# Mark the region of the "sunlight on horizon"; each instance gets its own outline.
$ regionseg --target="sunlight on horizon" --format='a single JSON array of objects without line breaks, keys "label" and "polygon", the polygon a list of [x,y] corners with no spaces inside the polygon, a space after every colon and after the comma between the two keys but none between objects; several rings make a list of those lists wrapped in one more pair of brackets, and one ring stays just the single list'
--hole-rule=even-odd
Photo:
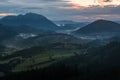
[{"label": "sunlight on horizon", "polygon": [[70,0],[70,3],[76,5],[87,7],[94,6],[102,6],[100,7],[109,6],[119,6],[120,4],[120,0]]},{"label": "sunlight on horizon", "polygon": [[8,16],[13,15],[18,15],[14,13],[0,13],[0,17]]}]

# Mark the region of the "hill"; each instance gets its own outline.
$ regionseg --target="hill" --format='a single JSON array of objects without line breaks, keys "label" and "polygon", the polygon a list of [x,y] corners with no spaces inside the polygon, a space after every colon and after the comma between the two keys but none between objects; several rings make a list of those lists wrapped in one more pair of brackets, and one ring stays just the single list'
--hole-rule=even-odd
[{"label": "hill", "polygon": [[8,39],[12,37],[13,37],[18,34],[18,33],[10,28],[10,27],[2,25],[1,23],[0,25],[0,41],[3,40]]},{"label": "hill", "polygon": [[4,45],[9,46],[14,46],[15,48],[19,47],[17,48],[26,48],[36,46],[44,46],[55,43],[66,43],[64,44],[71,43],[80,44],[86,42],[82,40],[77,38],[70,35],[63,34],[57,33],[53,34],[45,34],[39,35],[32,37],[24,39],[18,39],[20,38],[6,41],[3,42]]},{"label": "hill", "polygon": [[80,36],[86,36],[90,37],[90,36],[98,38],[111,37],[115,36],[119,36],[120,30],[120,24],[110,21],[104,20],[98,20],[94,22],[90,24],[89,24],[86,26],[74,32],[73,33]]},{"label": "hill", "polygon": [[1,19],[0,18],[0,23],[5,25],[12,26],[18,26],[25,25],[37,28],[39,29],[52,30],[58,29],[57,25],[56,25],[51,21],[45,17],[41,15],[33,13],[28,13],[24,15],[12,16],[7,16]]}]

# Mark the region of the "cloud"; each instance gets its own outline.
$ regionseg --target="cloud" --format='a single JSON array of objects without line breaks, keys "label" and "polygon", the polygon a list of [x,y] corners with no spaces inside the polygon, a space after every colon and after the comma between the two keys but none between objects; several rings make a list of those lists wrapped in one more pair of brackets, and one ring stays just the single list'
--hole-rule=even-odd
[{"label": "cloud", "polygon": [[30,9],[34,10],[35,8],[35,10],[42,9],[44,8],[36,7],[26,7],[22,9]]},{"label": "cloud", "polygon": [[118,20],[120,19],[119,15],[120,17],[120,6],[104,6],[106,7],[94,6],[86,7],[79,5],[75,5],[70,3],[70,0],[0,0],[0,13],[2,13],[1,16],[8,15],[8,13],[25,14],[23,13],[31,12],[41,14],[48,17],[49,19],[56,20],[68,19],[73,20],[85,21],[90,20],[90,21],[93,20],[101,18],[113,20]]}]

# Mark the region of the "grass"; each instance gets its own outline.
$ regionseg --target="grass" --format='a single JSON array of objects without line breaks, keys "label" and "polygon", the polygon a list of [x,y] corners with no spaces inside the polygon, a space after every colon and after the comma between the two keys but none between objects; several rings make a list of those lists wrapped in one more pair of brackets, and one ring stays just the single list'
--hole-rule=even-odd
[{"label": "grass", "polygon": [[37,55],[35,52],[35,55],[27,58],[25,58],[21,56],[13,57],[9,59],[3,60],[5,61],[0,61],[0,65],[9,64],[11,64],[12,61],[20,60],[21,62],[15,65],[16,66],[11,68],[13,69],[10,71],[16,72],[20,71],[24,71],[33,69],[37,68],[46,67],[58,61],[63,59],[68,58],[75,55],[74,52],[78,53],[79,54],[83,53],[85,51],[81,49],[75,49],[69,50],[71,49],[67,50],[68,49],[64,50],[60,49],[56,49],[54,50],[52,49],[50,50],[51,49],[47,50],[41,53],[37,53]]},{"label": "grass", "polygon": [[18,59],[22,59],[22,58],[18,56],[19,57],[14,57],[6,60],[0,61],[0,65],[9,63],[11,61]]},{"label": "grass", "polygon": [[[14,72],[19,71],[24,71],[29,70],[35,68],[46,67],[62,59],[63,59],[76,55],[72,52],[76,52],[75,51],[80,53],[80,50],[48,50],[50,51],[45,51],[44,53],[33,56],[29,58],[25,59],[25,61],[20,64],[18,64],[15,68],[14,67],[12,71]],[[52,56],[52,59],[54,60],[51,60],[50,56]]]}]

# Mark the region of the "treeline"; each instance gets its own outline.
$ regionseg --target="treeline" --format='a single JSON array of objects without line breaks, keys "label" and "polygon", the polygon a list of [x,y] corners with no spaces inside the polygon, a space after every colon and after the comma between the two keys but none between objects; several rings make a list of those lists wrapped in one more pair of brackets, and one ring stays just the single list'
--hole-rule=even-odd
[{"label": "treeline", "polygon": [[106,68],[102,70],[98,69],[99,70],[95,69],[94,70],[92,69],[91,71],[90,67],[87,67],[80,69],[77,68],[78,66],[71,68],[67,66],[66,67],[64,63],[63,65],[46,68],[42,69],[38,69],[25,72],[15,73],[7,76],[3,78],[0,79],[3,80],[34,80],[32,79],[41,80],[118,80],[120,79],[119,75],[120,77],[119,73],[120,75],[120,65],[119,67],[107,68]]}]

